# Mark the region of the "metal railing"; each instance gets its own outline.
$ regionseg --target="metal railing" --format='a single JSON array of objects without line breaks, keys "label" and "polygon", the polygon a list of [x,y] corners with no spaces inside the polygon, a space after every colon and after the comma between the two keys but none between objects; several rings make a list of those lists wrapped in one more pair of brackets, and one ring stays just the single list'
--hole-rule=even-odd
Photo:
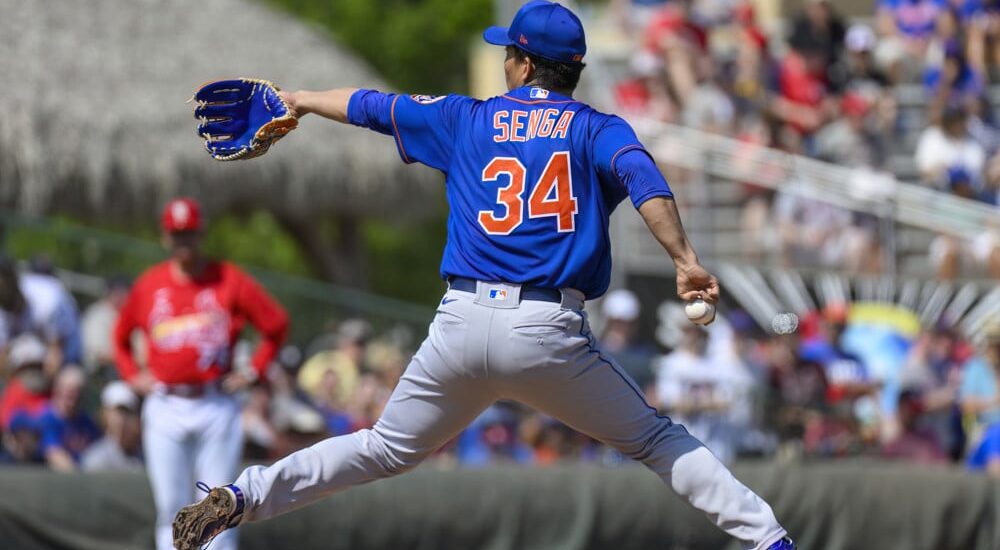
[{"label": "metal railing", "polygon": [[[700,254],[710,261],[750,262],[768,266],[775,259],[773,245],[767,255],[752,259],[742,255],[740,226],[741,186],[752,185],[830,205],[849,212],[866,214],[878,221],[874,237],[881,243],[883,272],[892,275],[930,275],[927,248],[936,235],[948,235],[961,239],[972,239],[990,230],[1000,230],[1000,211],[993,206],[900,181],[889,174],[835,165],[718,135],[688,128],[645,119],[632,119],[631,123],[658,163],[670,172],[680,172],[679,180],[672,181],[682,206],[687,208],[685,224]],[[645,228],[638,216],[626,213],[618,215],[615,224],[619,246],[615,257],[627,268],[648,272],[669,269],[657,243],[647,236]],[[837,266],[789,264],[801,268],[829,268]],[[724,196],[715,196],[726,184],[729,192]]]},{"label": "metal railing", "polygon": [[790,193],[858,212],[868,213],[880,217],[890,216],[897,222],[959,237],[972,238],[991,227],[1000,227],[1000,214],[995,207],[914,184],[901,182],[886,174],[877,174],[863,168],[853,169],[742,142],[732,138],[651,120],[631,120],[633,125],[658,162],[706,172],[711,176],[744,182]]},{"label": "metal railing", "polygon": [[[688,207],[684,222],[702,259],[714,267],[727,293],[752,315],[761,327],[770,330],[771,322],[780,312],[804,313],[832,302],[869,301],[896,304],[915,312],[924,326],[945,322],[974,337],[990,319],[1000,318],[1000,292],[993,281],[936,282],[897,266],[900,230],[924,232],[929,239],[940,233],[970,240],[987,231],[1000,229],[1000,211],[994,207],[900,181],[891,175],[839,166],[687,128],[648,120],[631,120],[633,126],[661,167],[686,173],[680,204]],[[832,205],[851,212],[868,214],[880,220],[879,235],[888,258],[884,276],[850,274],[835,266],[803,265],[779,266],[770,261],[754,262],[740,256],[740,229],[720,230],[703,219],[733,214],[740,197],[716,200],[710,188],[721,182],[755,185]],[[616,278],[622,284],[630,275],[667,275],[673,271],[669,260],[633,208],[622,208],[615,214],[614,227]],[[925,256],[928,250],[918,248],[917,252]]]}]

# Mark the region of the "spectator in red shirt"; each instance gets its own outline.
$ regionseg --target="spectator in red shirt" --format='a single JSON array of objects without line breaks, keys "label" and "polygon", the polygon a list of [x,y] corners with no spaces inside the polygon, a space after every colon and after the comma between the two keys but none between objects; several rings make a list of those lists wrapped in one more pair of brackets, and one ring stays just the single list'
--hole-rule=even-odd
[{"label": "spectator in red shirt", "polygon": [[678,106],[670,96],[666,80],[664,68],[660,57],[646,50],[639,50],[630,61],[630,78],[617,83],[613,91],[618,113],[628,116],[636,116],[671,122],[677,118]]},{"label": "spectator in red shirt", "polygon": [[12,376],[0,399],[0,428],[9,428],[14,418],[20,414],[34,419],[41,415],[49,401],[49,381],[45,374],[43,366],[47,352],[45,345],[37,338],[29,333],[16,338],[10,343],[7,361]]},{"label": "spectator in red shirt", "polygon": [[824,103],[828,96],[828,90],[826,78],[826,57],[823,51],[807,45],[797,48],[794,43],[780,63],[778,71],[778,94],[772,106],[775,116],[786,123],[800,134],[805,135],[810,134],[824,124],[828,118],[830,107],[824,108]]},{"label": "spectator in red shirt", "polygon": [[691,0],[681,0],[666,4],[661,8],[650,18],[646,28],[644,37],[646,50],[659,51],[682,42],[688,47],[700,53],[707,53],[708,45],[708,32],[690,18]]},{"label": "spectator in red shirt", "polygon": [[704,64],[708,59],[708,35],[706,30],[690,18],[690,0],[682,0],[667,4],[650,19],[643,37],[644,49],[660,57],[666,72],[668,87],[675,100],[683,106],[690,98],[694,91]]},{"label": "spectator in red shirt", "polygon": [[[189,198],[171,200],[162,215],[163,240],[172,257],[146,271],[133,286],[121,311],[114,333],[115,357],[120,376],[146,397],[142,412],[144,453],[157,509],[156,541],[158,550],[172,549],[171,521],[179,509],[195,500],[193,480],[201,480],[212,486],[224,484],[235,476],[242,449],[239,405],[231,394],[246,388],[265,373],[287,335],[288,319],[286,312],[248,275],[231,263],[207,259],[201,252],[202,218],[198,204]],[[233,348],[245,324],[250,322],[262,336],[249,372],[235,372],[232,364]],[[141,330],[148,343],[148,369],[140,369],[132,356],[132,331]],[[228,533],[218,538],[214,546],[220,550],[235,549],[236,537]]]}]

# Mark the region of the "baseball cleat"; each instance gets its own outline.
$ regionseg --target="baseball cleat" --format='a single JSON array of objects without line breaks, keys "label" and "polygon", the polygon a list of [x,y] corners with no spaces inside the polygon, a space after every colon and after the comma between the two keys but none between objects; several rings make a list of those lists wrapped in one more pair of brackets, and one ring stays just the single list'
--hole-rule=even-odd
[{"label": "baseball cleat", "polygon": [[199,488],[207,492],[207,496],[201,501],[183,508],[178,512],[172,524],[174,544],[177,550],[199,550],[225,530],[237,525],[242,518],[245,502],[243,492],[234,485],[230,485],[208,489],[207,485],[199,483]]},{"label": "baseball cleat", "polygon": [[767,550],[795,550],[795,546],[793,542],[789,537],[786,537],[770,546]]}]

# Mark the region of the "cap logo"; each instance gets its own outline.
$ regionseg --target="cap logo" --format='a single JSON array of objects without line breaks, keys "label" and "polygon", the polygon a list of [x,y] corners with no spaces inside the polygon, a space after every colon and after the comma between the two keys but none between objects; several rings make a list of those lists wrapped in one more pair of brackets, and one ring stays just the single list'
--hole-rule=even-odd
[{"label": "cap logo", "polygon": [[519,43],[523,45],[527,45],[528,44],[528,40],[525,36],[524,34],[520,34],[519,39]]},{"label": "cap logo", "polygon": [[190,212],[187,204],[180,202],[176,202],[171,207],[171,217],[176,225],[180,227],[187,225],[190,216]]}]

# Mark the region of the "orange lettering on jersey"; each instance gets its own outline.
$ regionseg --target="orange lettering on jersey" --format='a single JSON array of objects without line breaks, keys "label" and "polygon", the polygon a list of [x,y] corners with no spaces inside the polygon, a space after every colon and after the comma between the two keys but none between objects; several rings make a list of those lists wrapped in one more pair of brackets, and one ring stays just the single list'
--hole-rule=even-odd
[{"label": "orange lettering on jersey", "polygon": [[541,116],[543,111],[539,109],[531,110],[528,121],[526,139],[530,140],[536,137]]},{"label": "orange lettering on jersey", "polygon": [[575,216],[578,212],[577,199],[573,196],[571,171],[569,153],[562,151],[553,154],[544,170],[529,199],[529,218],[535,218],[553,216],[557,218],[557,228],[560,233],[575,231]]},{"label": "orange lettering on jersey", "polygon": [[559,112],[557,109],[549,108],[544,111],[540,125],[537,133],[538,137],[549,137],[551,134]]},{"label": "orange lettering on jersey", "polygon": [[499,131],[499,134],[495,134],[493,138],[494,142],[504,142],[509,140],[509,136],[510,128],[509,123],[505,122],[504,119],[509,118],[509,111],[497,111],[494,116],[494,128]]},{"label": "orange lettering on jersey", "polygon": [[523,203],[522,194],[524,190],[526,170],[522,163],[517,159],[512,157],[496,157],[483,170],[482,177],[483,183],[496,181],[502,175],[506,175],[509,179],[509,183],[505,186],[499,188],[497,194],[497,203],[503,205],[505,211],[502,216],[497,216],[493,210],[481,210],[478,214],[478,220],[481,226],[490,235],[508,235],[521,224],[523,215]]},{"label": "orange lettering on jersey", "polygon": [[523,131],[525,127],[525,122],[524,120],[528,115],[527,111],[513,110],[511,116],[511,136],[510,141],[515,142],[522,142],[526,141],[525,135]]},{"label": "orange lettering on jersey", "polygon": [[559,119],[552,134],[552,139],[561,138],[566,138],[570,123],[576,111],[565,111]]}]

